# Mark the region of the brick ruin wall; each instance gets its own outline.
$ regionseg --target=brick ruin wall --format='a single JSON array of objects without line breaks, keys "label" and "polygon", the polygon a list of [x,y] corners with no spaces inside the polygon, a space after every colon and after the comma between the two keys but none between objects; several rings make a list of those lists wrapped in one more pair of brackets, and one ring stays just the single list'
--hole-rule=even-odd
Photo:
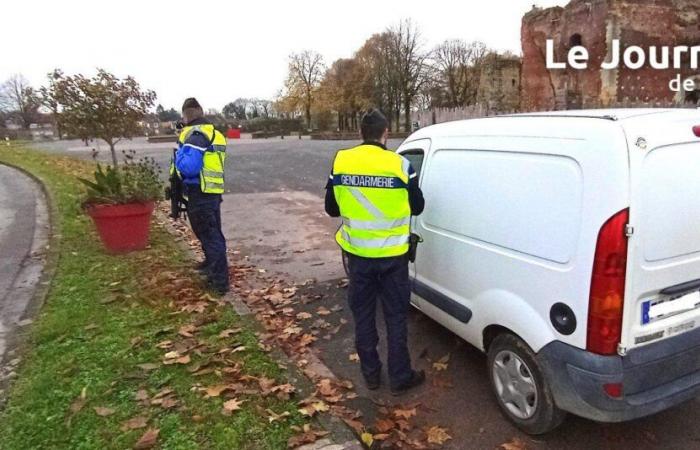
[{"label": "brick ruin wall", "polygon": [[[629,102],[671,102],[677,95],[669,90],[668,82],[678,74],[678,70],[655,70],[648,65],[638,70],[627,69],[622,64],[618,70],[600,70],[600,63],[607,58],[612,39],[620,39],[623,48],[628,45],[638,45],[645,49],[650,46],[700,45],[700,0],[573,0],[565,8],[534,9],[523,17],[521,36],[523,56],[521,110],[541,110],[607,106]],[[588,49],[590,58],[587,70],[547,70],[545,57],[546,39],[554,39],[556,61],[565,61],[570,46],[580,44]],[[683,77],[694,76],[697,72],[686,69],[680,71]]]}]

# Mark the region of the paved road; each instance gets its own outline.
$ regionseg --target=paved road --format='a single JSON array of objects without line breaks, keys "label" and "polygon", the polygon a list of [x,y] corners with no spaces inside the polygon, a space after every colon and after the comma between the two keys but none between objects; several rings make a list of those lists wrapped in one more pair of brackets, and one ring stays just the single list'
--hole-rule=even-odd
[{"label": "paved road", "polygon": [[48,222],[46,203],[42,192],[34,180],[14,169],[0,164],[0,390],[4,379],[12,374],[12,369],[20,361],[12,354],[19,327],[29,323],[28,314],[36,287],[39,281],[44,262],[43,258],[47,244]]},{"label": "paved road", "polygon": [[[311,288],[323,298],[304,307],[313,314],[322,305],[328,309],[342,309],[322,318],[331,326],[310,319],[305,326],[319,335],[316,345],[325,363],[339,376],[353,380],[361,395],[353,404],[369,418],[376,409],[375,401],[396,402],[383,387],[376,395],[363,390],[358,366],[347,357],[353,351],[352,322],[344,299],[345,291],[336,287],[343,274],[338,251],[332,236],[338,224],[323,214],[322,193],[333,155],[337,149],[353,145],[349,142],[325,142],[290,140],[234,141],[227,171],[227,193],[224,205],[224,231],[238,258],[246,258],[273,273],[298,282],[313,277],[319,282]],[[700,448],[700,400],[695,400],[657,415],[625,424],[599,424],[571,416],[561,428],[546,436],[531,438],[522,434],[501,416],[489,387],[483,354],[415,310],[410,319],[410,342],[413,358],[417,366],[428,370],[430,380],[426,386],[402,401],[421,402],[417,423],[424,425],[439,425],[447,427],[454,438],[446,448],[456,449],[477,448],[494,448],[517,437],[531,449],[621,449]],[[168,155],[167,145],[160,148],[131,143],[138,152],[166,162]],[[438,373],[431,370],[432,362],[448,354],[450,358],[448,369]],[[67,152],[88,158],[90,154],[79,146]],[[349,321],[335,334],[328,332],[341,324],[341,319]]]}]

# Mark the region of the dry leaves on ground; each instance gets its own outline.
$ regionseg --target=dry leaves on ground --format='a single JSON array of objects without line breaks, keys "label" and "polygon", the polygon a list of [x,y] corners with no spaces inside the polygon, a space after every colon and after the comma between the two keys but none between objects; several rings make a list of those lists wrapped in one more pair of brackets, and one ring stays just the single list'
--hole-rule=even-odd
[{"label": "dry leaves on ground", "polygon": [[131,430],[144,428],[147,426],[148,418],[141,416],[137,416],[122,423],[121,428],[120,428],[123,432],[127,432]]},{"label": "dry leaves on ground", "polygon": [[230,415],[234,412],[240,410],[242,404],[246,400],[239,400],[235,398],[232,399],[227,401],[223,404],[222,414],[226,415]]},{"label": "dry leaves on ground", "polygon": [[437,371],[442,371],[447,370],[450,357],[450,353],[441,358],[437,361],[433,363],[433,369]]},{"label": "dry leaves on ground", "polygon": [[158,438],[160,430],[158,429],[148,429],[141,437],[136,443],[133,448],[136,450],[144,450],[152,448],[156,445]]},{"label": "dry leaves on ground", "polygon": [[453,438],[448,434],[446,429],[436,426],[432,426],[425,430],[427,438],[427,442],[431,444],[442,445],[448,440]]},{"label": "dry leaves on ground", "polygon": [[93,408],[96,414],[101,417],[106,417],[112,415],[115,411],[112,409],[104,407],[95,407]]},{"label": "dry leaves on ground", "polygon": [[514,437],[508,442],[501,444],[499,448],[503,450],[526,450],[527,446],[525,442],[524,442],[520,439],[516,437]]}]

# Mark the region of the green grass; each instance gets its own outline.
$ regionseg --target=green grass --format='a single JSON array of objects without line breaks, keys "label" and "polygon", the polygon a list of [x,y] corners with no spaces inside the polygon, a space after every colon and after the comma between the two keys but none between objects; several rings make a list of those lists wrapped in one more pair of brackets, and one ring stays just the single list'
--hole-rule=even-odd
[{"label": "green grass", "polygon": [[[219,374],[194,376],[186,369],[209,357],[207,350],[201,357],[193,353],[190,365],[163,365],[152,371],[143,371],[136,365],[161,362],[165,351],[156,347],[157,343],[167,340],[178,341],[178,328],[199,318],[201,314],[177,313],[168,297],[155,289],[144,289],[146,279],[164,271],[183,273],[189,262],[164,229],[153,227],[151,235],[151,246],[147,251],[116,257],[104,253],[89,220],[79,207],[83,191],[75,176],[90,173],[92,164],[46,154],[23,147],[0,148],[0,161],[20,166],[40,178],[50,190],[58,212],[60,251],[56,271],[45,304],[33,326],[22,363],[5,408],[0,414],[0,449],[118,449],[131,448],[146,429],[121,431],[121,423],[136,416],[148,417],[148,428],[160,428],[158,448],[177,449],[208,448],[283,449],[293,432],[292,427],[304,424],[294,401],[256,395],[238,395],[245,401],[241,410],[228,417],[221,414],[223,398],[204,399],[202,393],[192,389],[194,385],[208,386],[221,383]],[[258,347],[256,336],[229,307],[213,306],[206,311],[215,321],[201,327],[196,337],[210,350],[237,344],[244,344],[247,350],[230,356],[242,364],[244,373],[256,376],[262,375],[284,382],[285,372]],[[168,410],[155,406],[142,406],[134,398],[138,389],[145,389],[152,395],[164,388],[174,389],[179,406]],[[278,413],[289,411],[292,415],[285,421],[270,423],[262,411],[267,407]],[[87,403],[76,414],[71,414],[71,406],[84,389]],[[217,337],[221,330],[243,326],[245,331],[225,339]],[[102,418],[95,413],[94,406],[114,409],[114,415]]]}]

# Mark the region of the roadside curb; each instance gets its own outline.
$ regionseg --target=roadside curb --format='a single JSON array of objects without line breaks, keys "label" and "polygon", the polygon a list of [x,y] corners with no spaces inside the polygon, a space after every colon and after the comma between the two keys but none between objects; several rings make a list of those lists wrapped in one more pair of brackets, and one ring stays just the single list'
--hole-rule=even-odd
[{"label": "roadside curb", "polygon": [[[21,321],[17,326],[15,335],[7,338],[7,351],[5,355],[0,355],[0,369],[9,362],[13,372],[21,363],[21,357],[26,347],[31,324],[41,309],[51,288],[51,283],[56,271],[60,254],[61,234],[61,226],[54,196],[40,177],[22,167],[0,160],[1,165],[17,170],[33,180],[39,188],[44,198],[47,216],[47,224],[46,240],[44,249],[39,251],[39,255],[43,260],[40,276],[23,313]],[[5,376],[0,372],[0,411],[4,408],[8,398],[8,394],[14,377]],[[10,361],[5,361],[6,356],[15,356]]]},{"label": "roadside curb", "polygon": [[[353,430],[337,417],[325,414],[315,416],[318,423],[327,431],[331,433],[329,437],[320,440],[314,443],[298,447],[298,450],[360,450],[365,449],[358,440]],[[278,348],[274,348],[268,353],[272,359],[281,364],[289,373],[289,381],[297,388],[297,392],[302,396],[309,396],[315,391],[316,387],[312,380],[296,364],[285,352]],[[266,333],[263,325],[255,318],[254,314],[242,299],[235,297],[231,292],[221,298],[230,304],[234,310],[249,327],[256,333]],[[304,357],[308,362],[308,366],[312,366],[316,372],[328,378],[338,378],[313,352]],[[171,220],[161,211],[156,208],[155,215],[158,221],[164,223],[163,228],[171,234],[175,235]],[[177,244],[183,249],[191,260],[195,260],[195,253],[186,243],[178,240]]]}]

